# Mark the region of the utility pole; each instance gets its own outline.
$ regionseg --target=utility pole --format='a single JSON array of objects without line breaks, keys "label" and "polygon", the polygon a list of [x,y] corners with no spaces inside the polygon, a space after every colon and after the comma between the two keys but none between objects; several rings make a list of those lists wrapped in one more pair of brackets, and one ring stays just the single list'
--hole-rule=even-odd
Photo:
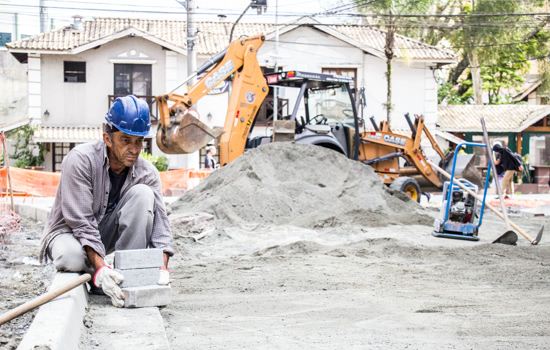
[{"label": "utility pole", "polygon": [[39,4],[40,12],[40,32],[43,33],[48,31],[48,27],[47,25],[48,19],[46,3],[46,0],[40,0]]},{"label": "utility pole", "polygon": [[[276,75],[278,72],[278,44],[279,38],[278,15],[278,0],[276,0],[276,10],[275,27],[276,25],[275,32],[275,55],[274,59],[275,63],[274,68]],[[273,102],[273,121],[276,121],[278,118],[278,87],[274,85],[273,90],[273,95],[274,93]]]},{"label": "utility pole", "polygon": [[[187,69],[188,75],[192,74],[196,71],[197,67],[197,50],[195,44],[196,36],[195,38],[196,31],[195,12],[196,8],[195,4],[195,0],[187,0],[187,56]],[[190,89],[196,82],[196,78],[192,78],[187,84]]]}]

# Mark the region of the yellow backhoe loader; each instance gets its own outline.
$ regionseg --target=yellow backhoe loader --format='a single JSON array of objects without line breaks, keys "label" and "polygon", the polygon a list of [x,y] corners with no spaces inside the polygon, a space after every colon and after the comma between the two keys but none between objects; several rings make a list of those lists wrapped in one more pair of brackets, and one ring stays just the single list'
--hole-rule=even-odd
[{"label": "yellow backhoe loader", "polygon": [[[226,165],[249,149],[278,140],[291,140],[329,148],[373,167],[387,185],[394,189],[403,191],[419,202],[421,191],[431,191],[441,189],[443,180],[427,162],[427,158],[420,145],[422,134],[426,136],[439,157],[438,161],[442,168],[447,169],[446,159],[452,159],[452,154],[445,156],[425,126],[423,117],[416,116],[414,123],[405,115],[411,129],[412,137],[393,133],[386,121],[377,125],[373,122],[374,131],[366,130],[365,121],[358,116],[356,103],[351,87],[354,78],[327,74],[292,71],[263,75],[255,54],[266,39],[263,35],[235,40],[226,49],[215,56],[198,69],[188,80],[199,74],[207,72],[185,95],[168,94],[157,96],[160,114],[160,123],[157,133],[157,144],[162,151],[169,154],[195,152],[216,138],[219,143],[220,165]],[[268,92],[268,85],[299,89],[292,114],[275,123],[272,136],[250,137],[257,113]],[[224,128],[211,128],[186,112],[189,108],[218,84],[234,74]],[[481,179],[473,163],[473,155],[461,155],[455,173],[459,178],[464,174],[472,182],[481,184]]]}]

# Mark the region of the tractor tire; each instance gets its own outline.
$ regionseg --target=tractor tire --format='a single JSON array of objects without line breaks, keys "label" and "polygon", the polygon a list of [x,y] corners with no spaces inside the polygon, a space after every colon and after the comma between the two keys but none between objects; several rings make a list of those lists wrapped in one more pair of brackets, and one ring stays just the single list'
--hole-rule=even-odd
[{"label": "tractor tire", "polygon": [[416,180],[410,177],[403,176],[398,178],[391,183],[389,187],[394,190],[402,191],[408,196],[420,203],[421,197],[420,187]]}]

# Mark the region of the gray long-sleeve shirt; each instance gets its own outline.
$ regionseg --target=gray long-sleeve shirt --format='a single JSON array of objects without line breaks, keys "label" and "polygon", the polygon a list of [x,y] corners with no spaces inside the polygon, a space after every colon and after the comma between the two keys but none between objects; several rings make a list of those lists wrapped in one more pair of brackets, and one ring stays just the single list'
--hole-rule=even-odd
[{"label": "gray long-sleeve shirt", "polygon": [[[106,146],[103,140],[80,145],[71,150],[63,161],[61,175],[54,203],[42,236],[40,248],[40,261],[44,264],[47,260],[47,248],[52,239],[62,232],[72,232],[82,246],[89,246],[98,253],[101,257],[105,257],[105,249],[98,230],[98,226],[105,214],[108,202],[110,181],[108,173],[109,165]],[[121,198],[133,186],[137,184],[144,184],[150,186],[154,193],[155,198],[154,219],[150,245],[155,248],[159,248],[170,255],[175,254],[172,245],[172,237],[169,221],[166,214],[158,170],[153,165],[139,156],[137,161],[130,169],[121,191]]]}]

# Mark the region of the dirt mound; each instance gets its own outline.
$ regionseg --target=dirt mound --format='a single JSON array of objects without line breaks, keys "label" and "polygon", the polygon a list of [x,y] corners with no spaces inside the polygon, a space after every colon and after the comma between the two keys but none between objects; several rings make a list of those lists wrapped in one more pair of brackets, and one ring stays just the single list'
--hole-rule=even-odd
[{"label": "dirt mound", "polygon": [[419,205],[402,194],[388,189],[371,167],[348,159],[339,153],[321,147],[297,143],[274,143],[251,150],[228,165],[214,172],[196,187],[186,193],[171,205],[172,215],[199,212],[213,213],[219,226],[258,224],[287,224],[308,228],[318,228],[333,227],[351,223],[364,226],[381,226],[392,224],[415,222],[430,225],[434,220],[425,214]]}]

